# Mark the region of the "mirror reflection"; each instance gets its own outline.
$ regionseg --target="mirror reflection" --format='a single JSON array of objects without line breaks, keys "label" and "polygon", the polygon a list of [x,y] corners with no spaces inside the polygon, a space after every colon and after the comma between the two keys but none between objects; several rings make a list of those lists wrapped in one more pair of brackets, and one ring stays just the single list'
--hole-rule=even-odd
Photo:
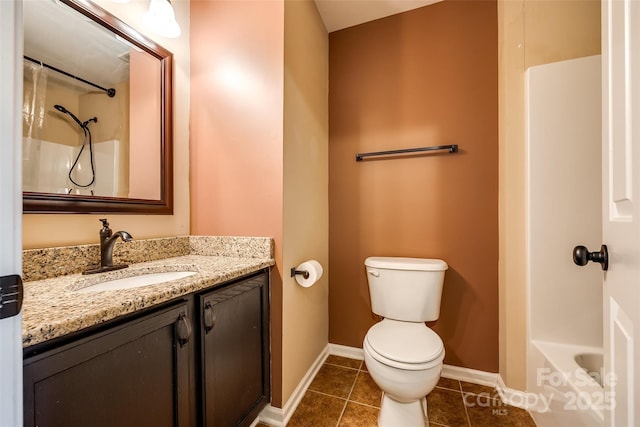
[{"label": "mirror reflection", "polygon": [[120,35],[59,1],[24,1],[24,92],[22,113],[23,119],[23,190],[27,192],[73,196],[157,200],[164,199],[163,163],[165,159],[163,135],[163,65],[161,60]]}]

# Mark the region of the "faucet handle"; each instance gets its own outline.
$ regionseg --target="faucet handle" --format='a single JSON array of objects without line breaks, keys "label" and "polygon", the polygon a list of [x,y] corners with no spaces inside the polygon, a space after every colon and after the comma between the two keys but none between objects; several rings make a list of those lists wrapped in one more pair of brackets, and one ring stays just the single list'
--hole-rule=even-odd
[{"label": "faucet handle", "polygon": [[108,238],[112,236],[112,231],[109,227],[109,224],[106,218],[98,220],[101,221],[103,226],[101,230],[100,229],[99,234],[101,238],[101,242]]}]

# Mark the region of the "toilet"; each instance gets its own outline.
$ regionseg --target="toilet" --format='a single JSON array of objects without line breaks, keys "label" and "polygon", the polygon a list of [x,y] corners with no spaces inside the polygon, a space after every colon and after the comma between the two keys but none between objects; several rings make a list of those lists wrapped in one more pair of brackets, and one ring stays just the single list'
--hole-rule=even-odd
[{"label": "toilet", "polygon": [[426,395],[431,392],[439,380],[445,353],[443,343],[439,336],[423,322],[438,320],[445,272],[448,267],[446,262],[436,259],[388,257],[370,257],[365,260],[372,310],[384,319],[368,330],[363,342],[364,358],[369,374],[383,392],[378,425],[382,427],[400,427],[425,426],[427,415]]}]

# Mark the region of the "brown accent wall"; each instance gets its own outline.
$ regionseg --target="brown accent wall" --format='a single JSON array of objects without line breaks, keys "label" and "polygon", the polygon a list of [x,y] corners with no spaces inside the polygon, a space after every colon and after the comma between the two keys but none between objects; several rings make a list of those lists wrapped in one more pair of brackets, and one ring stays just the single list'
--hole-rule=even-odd
[{"label": "brown accent wall", "polygon": [[[498,372],[498,91],[497,10],[495,1],[447,1],[339,31],[330,34],[329,60],[330,210],[329,259],[331,267],[329,301],[330,321],[329,342],[359,347],[368,328],[378,320],[371,312],[364,263],[366,256],[402,256],[440,258],[448,263],[440,319],[431,325],[444,341],[446,352],[445,363],[492,372]],[[457,143],[461,151],[456,154],[432,154],[355,162],[354,153]]]}]

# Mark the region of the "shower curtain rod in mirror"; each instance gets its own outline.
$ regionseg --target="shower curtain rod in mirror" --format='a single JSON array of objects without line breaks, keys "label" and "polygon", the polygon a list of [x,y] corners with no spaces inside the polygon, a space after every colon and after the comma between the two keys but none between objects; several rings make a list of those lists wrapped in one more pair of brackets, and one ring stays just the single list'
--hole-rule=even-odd
[{"label": "shower curtain rod in mirror", "polygon": [[65,71],[50,65],[38,60],[32,58],[28,56],[24,55],[24,59],[50,69],[67,76],[82,82],[103,91],[110,97],[114,97],[117,91],[113,88],[105,88],[87,80],[69,73]]}]

